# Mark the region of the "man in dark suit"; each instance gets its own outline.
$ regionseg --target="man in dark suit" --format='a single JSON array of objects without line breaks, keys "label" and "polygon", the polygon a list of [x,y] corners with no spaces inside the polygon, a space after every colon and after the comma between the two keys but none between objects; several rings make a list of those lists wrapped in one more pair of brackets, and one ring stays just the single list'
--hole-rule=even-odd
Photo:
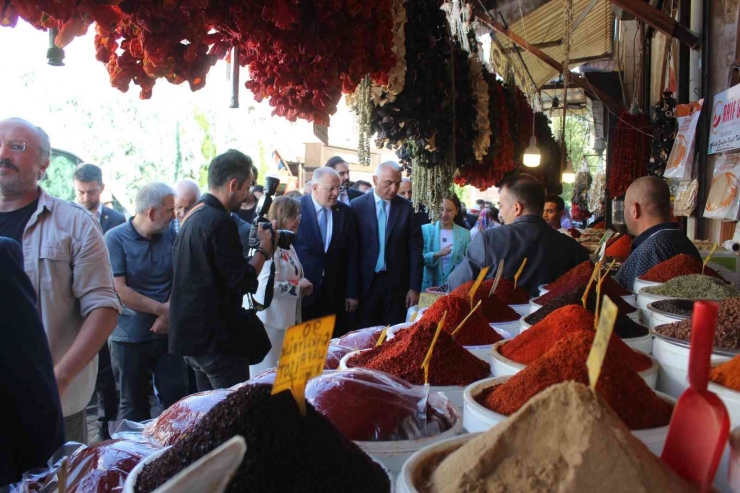
[{"label": "man in dark suit", "polygon": [[355,215],[350,207],[338,201],[340,190],[340,179],[338,173],[329,166],[315,170],[312,182],[312,194],[301,197],[301,222],[294,242],[294,246],[304,270],[304,275],[314,286],[314,292],[302,299],[302,320],[308,320],[331,314],[337,314],[334,337],[340,336],[348,331],[348,315],[357,309],[359,296],[358,291],[357,224]]},{"label": "man in dark suit", "polygon": [[358,218],[359,230],[359,271],[361,291],[360,316],[362,326],[396,324],[404,321],[407,308],[417,304],[421,287],[423,271],[423,242],[420,226],[416,223],[411,202],[397,195],[402,179],[402,169],[396,162],[384,162],[377,167],[373,181],[375,186],[374,191],[352,201],[351,206]]},{"label": "man in dark suit", "polygon": [[492,278],[501,259],[505,260],[503,277],[512,280],[523,261],[527,257],[527,263],[517,284],[528,290],[532,296],[538,295],[538,285],[552,282],[569,270],[589,258],[589,253],[573,239],[550,227],[543,217],[545,195],[544,188],[533,176],[526,174],[518,174],[505,179],[500,189],[500,215],[506,225],[480,232],[474,237],[461,264],[456,267],[448,277],[448,285],[451,290],[466,282],[477,278],[481,269],[486,266],[490,267],[487,277]]},{"label": "man in dark suit", "polygon": [[[74,170],[73,181],[77,202],[93,214],[99,222],[104,234],[111,229],[126,222],[125,216],[101,203],[100,197],[105,188],[101,168],[93,164],[81,164]],[[99,352],[98,369],[96,384],[96,393],[98,409],[98,420],[100,424],[100,432],[98,438],[102,440],[109,439],[108,422],[117,419],[118,399],[115,378],[113,374],[108,344],[104,344]]]},{"label": "man in dark suit", "polygon": [[340,180],[340,186],[341,188],[338,201],[347,205],[349,205],[350,201],[364,194],[362,191],[349,187],[350,181],[350,173],[349,166],[343,158],[339,156],[334,156],[326,162],[325,167],[333,169],[338,173]]}]

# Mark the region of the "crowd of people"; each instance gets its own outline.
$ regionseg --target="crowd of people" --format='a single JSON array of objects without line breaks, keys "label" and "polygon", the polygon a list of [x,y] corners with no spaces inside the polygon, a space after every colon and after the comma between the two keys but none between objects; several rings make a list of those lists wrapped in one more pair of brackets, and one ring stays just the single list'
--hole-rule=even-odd
[{"label": "crowd of people", "polygon": [[[2,358],[2,387],[13,413],[1,425],[0,485],[18,480],[22,472],[43,464],[64,441],[87,443],[86,407],[96,393],[101,440],[109,437],[109,422],[122,419],[142,421],[150,418],[150,387],[164,408],[192,392],[233,386],[278,363],[285,329],[303,321],[336,314],[335,337],[357,328],[405,322],[407,309],[417,304],[421,291],[433,287],[452,289],[478,276],[481,269],[505,261],[503,276],[512,278],[525,257],[529,261],[518,283],[531,293],[588,258],[588,252],[566,233],[562,198],[546,195],[540,182],[525,173],[511,176],[501,184],[499,209],[481,200],[467,211],[453,193],[443,200],[433,223],[426,210],[415,210],[411,202],[413,185],[396,162],[384,162],[376,168],[369,191],[350,185],[349,165],[336,157],[315,171],[306,193],[276,197],[264,219],[265,190],[257,184],[258,172],[249,156],[231,149],[209,163],[207,192],[188,179],[172,185],[153,181],[136,193],[134,215],[129,219],[100,203],[105,184],[99,167],[84,163],[75,170],[73,182],[78,204],[49,196],[39,183],[50,165],[50,140],[42,128],[16,118],[0,121],[0,261],[4,274],[0,283],[9,336]],[[668,192],[663,180],[647,178],[636,181],[626,194],[625,217],[636,238],[636,254],[629,258],[617,277],[623,285],[678,251],[699,255],[669,219]]]}]

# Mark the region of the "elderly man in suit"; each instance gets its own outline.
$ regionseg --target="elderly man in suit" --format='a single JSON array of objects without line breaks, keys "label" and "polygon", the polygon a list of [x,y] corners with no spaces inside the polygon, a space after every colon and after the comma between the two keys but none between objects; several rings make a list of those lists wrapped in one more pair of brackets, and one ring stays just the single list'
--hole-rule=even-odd
[{"label": "elderly man in suit", "polygon": [[538,286],[553,281],[572,268],[589,258],[588,252],[574,240],[550,227],[543,217],[545,197],[544,187],[533,177],[527,174],[519,174],[506,178],[500,188],[500,215],[504,220],[506,226],[485,230],[475,235],[468,248],[466,257],[448,277],[448,286],[451,290],[466,282],[476,278],[483,267],[490,266],[487,278],[492,278],[500,260],[505,260],[503,277],[512,280],[524,259],[529,259],[519,279],[518,284],[528,290],[533,297],[538,294]]},{"label": "elderly man in suit", "polygon": [[351,206],[358,218],[359,227],[359,272],[361,289],[360,308],[360,319],[363,326],[395,324],[403,322],[407,308],[418,303],[423,273],[423,242],[420,225],[416,222],[412,203],[397,194],[402,181],[402,169],[397,163],[390,161],[379,164],[372,179],[375,186],[372,192],[353,200]]},{"label": "elderly man in suit", "polygon": [[314,286],[313,293],[302,300],[302,320],[308,320],[331,314],[337,314],[334,336],[340,336],[347,332],[348,326],[347,314],[356,311],[358,304],[357,223],[355,215],[350,207],[338,201],[340,190],[340,178],[338,173],[329,166],[315,170],[313,177],[311,194],[301,198],[301,222],[295,239],[294,246],[304,270],[304,275]]},{"label": "elderly man in suit", "polygon": [[[101,203],[100,197],[105,188],[101,168],[95,164],[80,164],[75,170],[73,176],[73,183],[77,202],[94,215],[100,224],[104,234],[110,230],[126,222],[125,216]],[[108,422],[116,420],[119,401],[108,345],[104,344],[98,353],[98,370],[95,390],[98,409],[98,420],[100,424],[99,440],[109,439]]]}]

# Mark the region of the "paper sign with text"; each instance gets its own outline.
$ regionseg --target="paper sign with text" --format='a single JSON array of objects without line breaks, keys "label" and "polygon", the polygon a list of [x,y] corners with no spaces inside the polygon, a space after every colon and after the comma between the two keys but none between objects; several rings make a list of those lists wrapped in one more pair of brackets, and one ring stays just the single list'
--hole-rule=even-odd
[{"label": "paper sign with text", "polygon": [[418,305],[419,309],[426,308],[430,306],[440,297],[445,295],[445,293],[431,293],[425,292],[420,294]]},{"label": "paper sign with text", "polygon": [[276,376],[272,391],[273,395],[285,390],[291,390],[297,404],[304,416],[306,412],[305,401],[305,387],[308,380],[322,374],[330,342],[335,324],[336,314],[313,320],[288,328],[284,338]]},{"label": "paper sign with text", "polygon": [[590,386],[592,390],[595,389],[606,354],[618,312],[617,306],[611,300],[608,296],[604,296],[602,303],[598,324],[594,341],[587,360],[587,364]]}]

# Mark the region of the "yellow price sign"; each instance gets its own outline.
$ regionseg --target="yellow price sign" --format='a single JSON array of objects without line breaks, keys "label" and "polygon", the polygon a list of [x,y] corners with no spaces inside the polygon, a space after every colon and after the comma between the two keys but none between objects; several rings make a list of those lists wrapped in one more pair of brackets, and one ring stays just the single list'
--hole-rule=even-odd
[{"label": "yellow price sign", "polygon": [[[596,299],[595,314],[600,313],[600,306],[601,298],[602,284],[604,280],[609,274],[617,259],[614,259],[609,266],[603,276],[600,275],[596,288]],[[597,320],[595,315],[594,320],[594,327],[596,330],[597,324]]]},{"label": "yellow price sign", "polygon": [[498,265],[495,278],[488,296],[490,297],[490,296],[494,294],[500,281],[502,277],[504,266],[504,259],[501,259]]},{"label": "yellow price sign", "polygon": [[377,347],[381,345],[384,341],[386,337],[388,329],[390,328],[390,326],[386,326],[382,331],[375,345],[375,347]]},{"label": "yellow price sign", "polygon": [[474,299],[477,291],[480,286],[485,278],[488,272],[490,267],[486,265],[480,272],[476,280],[469,293],[471,310],[473,307]]},{"label": "yellow price sign", "polygon": [[301,412],[304,417],[306,413],[305,396],[305,387],[308,380],[322,374],[332,334],[335,324],[336,314],[313,320],[288,328],[284,338],[276,376],[272,389],[272,394],[274,395],[285,390],[291,391]]},{"label": "yellow price sign", "polygon": [[514,277],[514,290],[516,290],[519,278],[522,273],[527,262],[528,258],[525,257],[520,267],[516,273]]},{"label": "yellow price sign", "polygon": [[418,305],[419,309],[426,308],[430,306],[440,297],[445,295],[445,293],[438,293],[440,294],[432,293],[425,292],[420,294]]},{"label": "yellow price sign", "polygon": [[704,271],[706,266],[709,262],[710,261],[712,256],[715,252],[719,244],[715,242],[707,257],[704,259],[702,267],[702,274],[704,274]]},{"label": "yellow price sign", "polygon": [[597,328],[593,344],[586,363],[588,371],[590,386],[594,391],[600,374],[617,316],[618,309],[608,296],[604,296]]}]

